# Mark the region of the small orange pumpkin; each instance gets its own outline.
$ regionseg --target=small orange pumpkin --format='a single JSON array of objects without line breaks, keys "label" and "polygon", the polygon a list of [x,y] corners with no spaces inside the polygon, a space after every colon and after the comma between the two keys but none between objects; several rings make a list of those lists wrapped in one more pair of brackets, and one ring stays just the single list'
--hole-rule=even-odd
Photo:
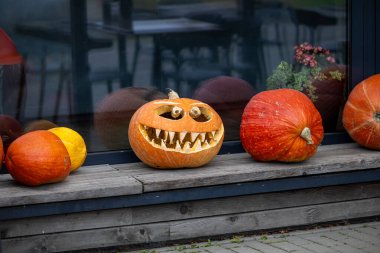
[{"label": "small orange pumpkin", "polygon": [[323,138],[324,134],[321,117],[311,100],[304,94],[298,91],[290,89],[278,89],[261,92],[251,98],[243,113],[240,131],[242,144],[246,151],[257,161],[271,161],[294,162],[302,161],[307,159],[314,155]]},{"label": "small orange pumpkin", "polygon": [[166,169],[202,166],[215,157],[219,151],[223,141],[224,135],[224,129],[222,121],[219,115],[208,105],[200,101],[186,98],[179,98],[177,93],[171,91],[169,94],[169,99],[158,99],[145,104],[135,112],[130,122],[128,134],[130,144],[133,150],[140,160],[152,167]]},{"label": "small orange pumpkin", "polygon": [[380,74],[372,76],[356,85],[350,94],[343,110],[343,126],[354,141],[365,147],[372,149],[380,150]]},{"label": "small orange pumpkin", "polygon": [[69,155],[62,141],[54,134],[46,130],[38,130],[22,135],[9,146],[5,159],[7,169],[13,178],[18,182],[25,185],[32,186],[62,181],[69,175],[71,164]]}]

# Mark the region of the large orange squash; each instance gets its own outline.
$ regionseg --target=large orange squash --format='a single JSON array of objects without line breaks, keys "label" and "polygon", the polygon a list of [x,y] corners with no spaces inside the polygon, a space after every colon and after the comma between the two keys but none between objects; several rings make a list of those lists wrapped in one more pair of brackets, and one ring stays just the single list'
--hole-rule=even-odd
[{"label": "large orange squash", "polygon": [[365,147],[373,149],[380,150],[380,74],[372,76],[356,85],[354,89],[351,92],[345,105],[343,112],[343,125],[353,140]]},{"label": "large orange squash", "polygon": [[5,160],[8,171],[16,181],[22,184],[33,186],[50,183],[58,182],[64,180],[69,175],[71,166],[69,154],[61,140],[54,134],[46,130],[38,130],[23,135],[17,139],[9,146]]},{"label": "large orange squash", "polygon": [[294,162],[306,160],[312,156],[316,151],[323,138],[324,134],[321,117],[319,113],[309,98],[301,92],[290,89],[279,89],[277,90],[263,91],[254,96],[247,105],[243,113],[240,129],[240,135],[243,147],[256,161],[271,161]]},{"label": "large orange squash", "polygon": [[186,98],[179,98],[175,92],[169,92],[169,99],[160,99],[149,102],[138,109],[134,114],[130,122],[128,134],[130,144],[133,150],[140,160],[149,165],[156,168],[167,168],[200,167],[215,157],[221,147],[224,135],[224,129],[222,121],[218,114],[208,105],[199,101]]}]

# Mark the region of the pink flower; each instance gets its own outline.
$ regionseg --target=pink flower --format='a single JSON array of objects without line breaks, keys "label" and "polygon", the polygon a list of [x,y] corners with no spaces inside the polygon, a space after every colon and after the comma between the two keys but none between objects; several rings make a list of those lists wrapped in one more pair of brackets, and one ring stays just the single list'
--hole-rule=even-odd
[{"label": "pink flower", "polygon": [[335,58],[334,57],[330,55],[330,50],[324,48],[320,46],[317,46],[313,47],[310,43],[306,42],[304,42],[294,47],[294,57],[298,63],[308,66],[312,68],[316,67],[318,64],[318,62],[316,58],[318,56],[323,56],[327,58],[325,58],[329,63],[333,63],[335,62]]},{"label": "pink flower", "polygon": [[313,60],[314,61],[310,61],[309,65],[311,65],[309,66],[313,68],[317,66],[317,61]]},{"label": "pink flower", "polygon": [[314,48],[309,44],[308,43],[305,47],[306,50],[311,50]]},{"label": "pink flower", "polygon": [[327,61],[331,63],[335,63],[335,58],[331,56],[328,56],[326,59]]}]

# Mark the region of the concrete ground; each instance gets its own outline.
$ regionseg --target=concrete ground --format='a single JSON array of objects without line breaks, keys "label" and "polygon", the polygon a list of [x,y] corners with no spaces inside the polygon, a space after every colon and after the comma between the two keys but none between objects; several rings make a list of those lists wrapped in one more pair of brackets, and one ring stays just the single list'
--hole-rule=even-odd
[{"label": "concrete ground", "polygon": [[326,228],[293,231],[288,233],[284,231],[280,233],[268,235],[250,236],[234,236],[226,240],[220,241],[209,240],[205,242],[177,245],[166,247],[133,251],[133,253],[193,253],[197,252],[206,253],[380,253],[380,221],[338,226]]}]

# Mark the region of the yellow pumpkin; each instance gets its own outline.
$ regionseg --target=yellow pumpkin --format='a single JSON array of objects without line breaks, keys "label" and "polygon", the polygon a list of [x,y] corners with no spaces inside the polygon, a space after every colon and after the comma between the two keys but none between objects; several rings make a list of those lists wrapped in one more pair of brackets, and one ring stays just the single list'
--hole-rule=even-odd
[{"label": "yellow pumpkin", "polygon": [[222,121],[220,117],[213,108],[206,104],[197,100],[185,98],[179,98],[178,94],[173,91],[169,91],[169,99],[158,99],[145,104],[135,112],[130,122],[128,134],[130,144],[137,157],[143,162],[155,168],[167,169],[191,167],[198,167],[204,165],[216,156],[219,151],[223,141],[224,135],[224,129]]}]

